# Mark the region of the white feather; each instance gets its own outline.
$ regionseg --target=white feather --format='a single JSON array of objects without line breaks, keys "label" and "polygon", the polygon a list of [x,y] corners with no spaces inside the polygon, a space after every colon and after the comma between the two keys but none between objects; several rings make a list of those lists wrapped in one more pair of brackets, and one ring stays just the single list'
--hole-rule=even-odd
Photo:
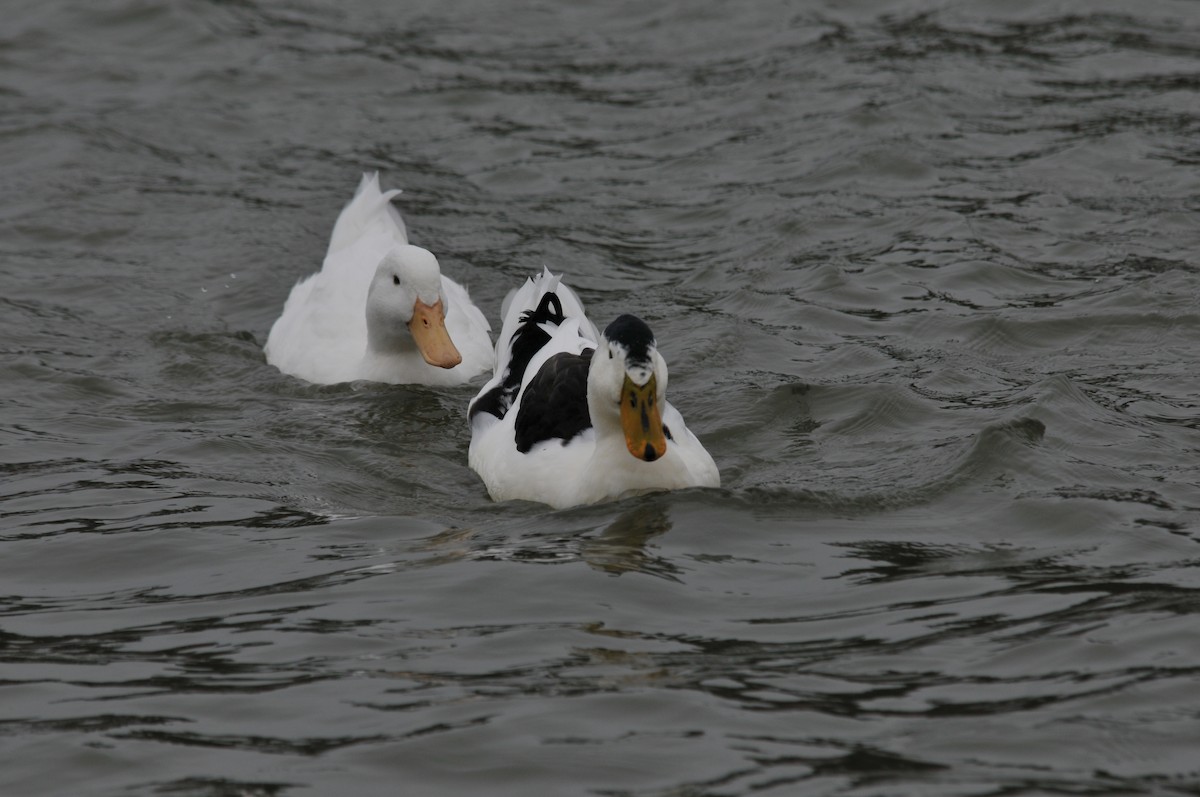
[{"label": "white feather", "polygon": [[[618,408],[598,398],[613,386],[604,382],[623,377],[607,356],[608,344],[585,314],[577,296],[547,269],[505,299],[502,329],[497,343],[494,376],[473,400],[471,406],[503,381],[512,357],[511,344],[523,313],[535,309],[546,292],[554,292],[559,298],[565,319],[560,325],[541,324],[552,336],[530,360],[517,396],[502,419],[481,410],[471,419],[472,435],[469,451],[469,465],[481,476],[493,500],[523,499],[545,503],[558,508],[609,500],[636,493],[698,486],[717,487],[721,481],[712,457],[685,424],[679,412],[659,394],[661,418],[672,433],[665,455],[649,463],[630,454],[620,430]],[[588,375],[589,404],[602,409],[591,411],[593,426],[565,443],[556,437],[539,443],[523,454],[516,447],[516,421],[527,386],[543,365],[558,353],[578,354],[599,346]],[[665,392],[668,373],[656,350],[653,355],[658,383]],[[611,417],[596,419],[597,412],[611,413]]]},{"label": "white feather", "polygon": [[433,367],[415,350],[383,355],[370,351],[366,310],[369,290],[382,261],[391,254],[400,269],[410,268],[416,275],[424,250],[409,246],[404,222],[389,201],[399,190],[380,191],[378,173],[364,174],[354,196],[336,220],[322,270],[296,283],[269,335],[265,348],[266,360],[284,372],[315,383],[328,384],[363,379],[385,382],[447,385],[462,384],[491,367],[493,356],[489,323],[461,285],[438,273],[431,290],[441,292],[447,331],[463,362],[452,368]]}]

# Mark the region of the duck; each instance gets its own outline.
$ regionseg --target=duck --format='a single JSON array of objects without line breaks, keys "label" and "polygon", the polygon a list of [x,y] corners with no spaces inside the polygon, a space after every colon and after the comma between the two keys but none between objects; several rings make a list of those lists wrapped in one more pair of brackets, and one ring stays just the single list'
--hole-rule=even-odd
[{"label": "duck", "polygon": [[467,407],[471,435],[467,459],[494,501],[521,499],[546,504],[556,509],[613,500],[640,493],[696,487],[720,487],[720,475],[713,458],[666,397],[668,370],[649,325],[636,315],[621,314],[601,332],[587,317],[577,294],[544,266],[541,274],[530,278],[506,298],[502,310],[502,327],[496,345],[493,375]]},{"label": "duck", "polygon": [[460,385],[490,370],[494,356],[489,322],[461,285],[442,274],[437,258],[428,250],[409,244],[406,225],[391,201],[401,190],[381,191],[378,172],[364,173],[354,195],[337,217],[321,269],[295,284],[271,329],[264,350],[267,362],[285,373],[319,385],[364,380],[395,384]]}]

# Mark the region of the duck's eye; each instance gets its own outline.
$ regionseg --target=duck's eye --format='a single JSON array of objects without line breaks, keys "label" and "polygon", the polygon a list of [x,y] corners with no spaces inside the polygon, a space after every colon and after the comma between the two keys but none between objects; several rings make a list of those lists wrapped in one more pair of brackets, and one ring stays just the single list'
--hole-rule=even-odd
[{"label": "duck's eye", "polygon": [[399,284],[400,286],[400,281],[398,275],[393,275],[393,284],[398,286]]},{"label": "duck's eye", "polygon": [[613,357],[613,351],[610,349],[608,353],[609,359],[612,359]]}]

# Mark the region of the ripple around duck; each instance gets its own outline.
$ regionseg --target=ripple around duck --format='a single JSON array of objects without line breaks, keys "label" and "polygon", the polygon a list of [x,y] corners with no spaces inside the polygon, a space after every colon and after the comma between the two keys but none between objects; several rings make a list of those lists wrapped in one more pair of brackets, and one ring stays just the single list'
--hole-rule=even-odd
[{"label": "ripple around duck", "polygon": [[[1024,413],[1009,420],[986,421],[987,415],[963,412],[959,402],[936,401],[904,384],[880,385],[792,385],[778,386],[749,406],[740,423],[728,414],[721,428],[707,436],[727,474],[726,483],[744,489],[786,490],[788,486],[871,500],[870,483],[899,483],[914,491],[904,499],[902,490],[890,498],[875,497],[883,502],[918,500],[991,471],[1022,470],[1029,467],[1027,445],[1039,445],[1046,425],[1029,414],[1037,397],[1010,390],[999,410]],[[749,481],[741,474],[755,474]]]},{"label": "ripple around duck", "polygon": [[[959,416],[948,436],[945,414],[929,405],[897,398],[904,394],[891,389],[878,392],[876,401],[844,402],[861,409],[841,422],[823,418],[825,403],[838,394],[803,393],[803,410],[795,410],[806,425],[798,430],[800,444],[787,467],[755,462],[752,482],[739,477],[744,465],[737,462],[731,472],[737,490],[759,506],[794,504],[806,512],[818,508],[833,512],[859,514],[936,502],[972,486],[1013,491],[1017,494],[1096,499],[1133,505],[1107,513],[1110,518],[1138,516],[1137,504],[1145,507],[1136,522],[1178,530],[1189,523],[1184,511],[1186,490],[1169,489],[1170,499],[1155,485],[1157,478],[1187,448],[1147,435],[1147,429],[1099,405],[1066,378],[1054,378],[1005,403],[1017,409],[1008,420],[992,421],[976,432]],[[1089,493],[1071,486],[1084,483],[1111,485]],[[893,489],[880,493],[872,484],[894,484]],[[1114,442],[1114,435],[1126,438],[1125,446]],[[1106,429],[1097,443],[1097,424]],[[778,426],[782,417],[776,410],[772,420]],[[1139,463],[1131,473],[1130,460]]]}]

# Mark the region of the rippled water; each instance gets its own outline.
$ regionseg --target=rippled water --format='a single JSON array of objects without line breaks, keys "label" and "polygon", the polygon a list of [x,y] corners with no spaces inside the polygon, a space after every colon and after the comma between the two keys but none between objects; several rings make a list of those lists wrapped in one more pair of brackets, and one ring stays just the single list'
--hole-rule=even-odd
[{"label": "rippled water", "polygon": [[[0,31],[0,795],[683,795],[1200,794],[1200,354],[1200,3],[1172,2],[539,3],[225,0],[14,0]],[[628,310],[647,318],[671,367],[671,396],[714,455],[726,485],[559,512],[528,503],[493,504],[467,465],[466,389],[304,384],[265,365],[260,347],[292,284],[318,267],[335,216],[366,169],[381,169],[417,242],[432,249],[495,321],[505,292],[543,264],[566,273],[600,323]]]}]

